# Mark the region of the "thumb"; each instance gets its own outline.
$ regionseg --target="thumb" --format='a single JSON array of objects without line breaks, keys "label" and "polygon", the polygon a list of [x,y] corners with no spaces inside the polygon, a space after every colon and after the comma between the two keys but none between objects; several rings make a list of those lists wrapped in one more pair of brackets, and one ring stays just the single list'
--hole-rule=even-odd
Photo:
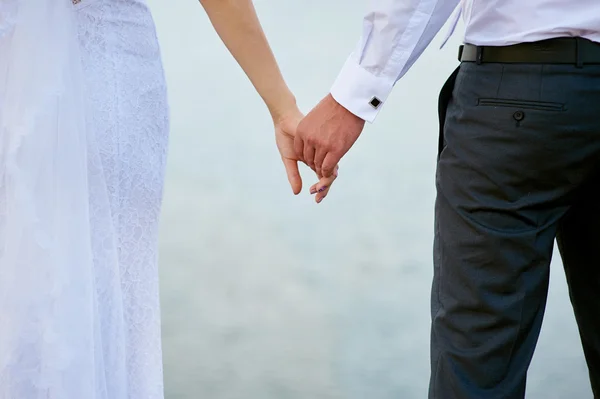
[{"label": "thumb", "polygon": [[300,193],[302,189],[302,180],[299,172],[298,165],[298,161],[287,158],[282,158],[286,171],[288,179],[291,186],[294,194],[296,195]]}]

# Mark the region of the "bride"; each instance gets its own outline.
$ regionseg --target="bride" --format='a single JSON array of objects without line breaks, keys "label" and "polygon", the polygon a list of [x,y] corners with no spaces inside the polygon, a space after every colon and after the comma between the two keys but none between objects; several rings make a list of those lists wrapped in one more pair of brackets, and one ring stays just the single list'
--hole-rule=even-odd
[{"label": "bride", "polygon": [[[161,399],[163,394],[157,261],[157,238],[169,128],[167,96],[159,50],[152,18],[144,0],[0,0],[0,399]],[[219,35],[247,75],[269,109],[274,124],[276,141],[294,194],[299,194],[302,184],[293,147],[293,135],[302,115],[281,75],[257,19],[251,0],[200,0]],[[322,180],[310,189],[320,203],[336,177]]]}]

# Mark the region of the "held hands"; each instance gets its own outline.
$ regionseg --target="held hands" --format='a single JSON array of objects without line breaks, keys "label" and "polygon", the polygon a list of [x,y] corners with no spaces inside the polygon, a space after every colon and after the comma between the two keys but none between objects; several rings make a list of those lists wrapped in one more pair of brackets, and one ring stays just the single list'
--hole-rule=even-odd
[{"label": "held hands", "polygon": [[284,164],[290,184],[295,195],[301,192],[302,182],[298,168],[298,161],[302,161],[315,171],[320,180],[310,188],[311,194],[316,195],[316,202],[320,203],[327,195],[332,184],[338,176],[338,163],[354,144],[362,132],[365,124],[364,120],[356,116],[338,103],[331,95],[327,95],[305,118],[296,107],[281,117],[274,117],[275,124],[276,142]]},{"label": "held hands", "polygon": [[[275,129],[276,143],[286,170],[287,176],[290,184],[295,195],[300,194],[302,187],[302,180],[299,172],[298,165],[299,158],[294,150],[294,138],[296,134],[298,126],[304,115],[294,106],[284,114],[280,115],[273,115],[274,125]],[[324,199],[333,183],[337,177],[337,165],[334,172],[325,178],[318,174],[319,182],[313,185],[310,190],[311,194],[316,194],[316,202],[319,203]]]},{"label": "held hands", "polygon": [[316,172],[319,177],[327,178],[337,175],[337,164],[353,145],[361,134],[365,124],[364,120],[356,116],[342,106],[329,94],[299,123],[295,137],[294,148],[298,158],[304,162]]}]

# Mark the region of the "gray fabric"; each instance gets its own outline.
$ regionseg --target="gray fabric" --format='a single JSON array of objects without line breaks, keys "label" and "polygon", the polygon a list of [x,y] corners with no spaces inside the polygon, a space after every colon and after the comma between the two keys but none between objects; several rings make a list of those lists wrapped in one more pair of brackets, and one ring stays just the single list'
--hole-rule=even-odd
[{"label": "gray fabric", "polygon": [[485,398],[524,398],[526,375],[538,338],[545,308],[554,238],[558,237],[595,394],[600,394],[600,66],[485,64],[463,63],[447,82],[440,95],[441,138],[436,181],[437,188],[432,303],[431,372],[429,399]]}]

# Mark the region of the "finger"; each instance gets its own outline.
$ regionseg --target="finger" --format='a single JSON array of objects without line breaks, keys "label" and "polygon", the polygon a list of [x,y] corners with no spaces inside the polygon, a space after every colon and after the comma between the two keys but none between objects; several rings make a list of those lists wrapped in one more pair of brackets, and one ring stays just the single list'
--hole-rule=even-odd
[{"label": "finger", "polygon": [[302,189],[302,181],[301,176],[299,172],[298,165],[297,161],[290,159],[286,158],[282,158],[286,171],[289,182],[294,194],[296,195],[300,193]]},{"label": "finger", "polygon": [[296,154],[296,155],[299,159],[300,160],[304,162],[303,152],[304,150],[304,144],[303,140],[298,136],[300,135],[296,135],[294,139],[294,150]]},{"label": "finger", "polygon": [[334,172],[329,178],[325,178],[322,176],[318,176],[320,181],[314,184],[310,187],[310,193],[313,194],[313,195],[323,191],[332,185],[333,183],[337,178],[339,174],[339,167],[340,166],[336,165]]},{"label": "finger", "polygon": [[305,141],[303,156],[304,154],[304,162],[312,169],[316,171],[315,168],[314,160],[315,154],[315,148],[307,143]]},{"label": "finger", "polygon": [[319,187],[319,182],[318,182],[314,184],[310,187],[310,194],[313,194],[311,195],[317,194]]},{"label": "finger", "polygon": [[315,170],[320,179],[322,176],[322,164],[324,160],[327,153],[326,151],[322,149],[318,149],[315,154],[314,161],[315,166]]},{"label": "finger", "polygon": [[336,165],[334,172],[328,179],[322,176],[319,176],[319,182],[313,184],[310,188],[310,193],[314,195],[320,192],[322,192],[329,188],[337,178],[339,174],[339,166]]},{"label": "finger", "polygon": [[336,166],[335,170],[331,177],[327,178],[323,178],[316,184],[311,187],[311,193],[316,194],[315,201],[319,203],[327,196],[331,187],[338,176],[338,167]]},{"label": "finger", "polygon": [[321,192],[320,192],[315,196],[315,200],[317,204],[321,203],[327,196],[329,192],[329,186],[325,191]]},{"label": "finger", "polygon": [[329,177],[333,175],[336,166],[339,162],[340,161],[340,157],[330,152],[328,153],[327,153],[321,167],[321,173],[323,177]]},{"label": "finger", "polygon": [[318,191],[315,197],[315,201],[318,203],[321,203],[329,193],[332,183],[331,183],[327,185],[326,185],[321,188],[322,191]]}]

